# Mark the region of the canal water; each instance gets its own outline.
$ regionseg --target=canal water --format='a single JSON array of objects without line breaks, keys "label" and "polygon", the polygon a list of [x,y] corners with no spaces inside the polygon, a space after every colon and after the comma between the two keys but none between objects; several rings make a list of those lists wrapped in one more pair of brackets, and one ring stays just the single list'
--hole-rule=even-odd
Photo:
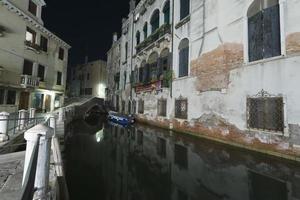
[{"label": "canal water", "polygon": [[70,125],[66,139],[65,159],[67,180],[71,200],[206,200],[300,200],[300,167],[296,164],[236,149],[193,137],[143,125],[136,125],[135,127],[125,128],[110,124],[102,120],[97,120],[92,123],[88,123],[84,121],[77,121]]}]

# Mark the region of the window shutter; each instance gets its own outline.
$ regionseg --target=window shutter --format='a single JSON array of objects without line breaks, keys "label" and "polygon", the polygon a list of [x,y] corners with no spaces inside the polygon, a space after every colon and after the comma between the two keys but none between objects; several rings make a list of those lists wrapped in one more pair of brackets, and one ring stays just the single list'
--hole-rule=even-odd
[{"label": "window shutter", "polygon": [[248,33],[249,59],[250,62],[253,61],[259,60],[263,58],[263,27],[262,12],[260,12],[255,15],[249,18],[248,21]]},{"label": "window shutter", "polygon": [[190,0],[180,0],[180,20],[181,20],[188,16],[190,12]]},{"label": "window shutter", "polygon": [[144,72],[144,68],[142,67],[140,68],[139,69],[139,82],[142,83],[143,82]]},{"label": "window shutter", "polygon": [[272,23],[273,19],[272,18],[272,8],[268,8],[263,11],[263,50],[264,48],[263,54],[263,58],[269,58],[273,56],[273,50],[272,28]]},{"label": "window shutter", "polygon": [[272,54],[273,56],[277,56],[281,55],[281,43],[280,22],[280,14],[279,5],[278,5],[271,7],[272,13],[271,12],[272,24],[272,37],[273,45],[272,43],[273,50]]},{"label": "window shutter", "polygon": [[179,55],[179,77],[182,77],[183,75],[183,64],[184,66],[183,62],[184,54],[183,50],[180,50]]}]

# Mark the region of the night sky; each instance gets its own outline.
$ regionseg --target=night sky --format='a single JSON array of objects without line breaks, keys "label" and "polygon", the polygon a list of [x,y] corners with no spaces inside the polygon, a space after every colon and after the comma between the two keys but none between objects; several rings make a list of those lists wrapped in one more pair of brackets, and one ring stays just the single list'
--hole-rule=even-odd
[{"label": "night sky", "polygon": [[83,62],[86,54],[88,54],[90,60],[102,59],[106,60],[106,54],[111,45],[113,32],[118,32],[120,36],[122,17],[127,17],[129,10],[129,0],[91,0],[79,1],[57,0],[46,0],[47,4],[43,11],[43,18],[46,28],[47,28],[72,46],[69,59],[71,65]]}]

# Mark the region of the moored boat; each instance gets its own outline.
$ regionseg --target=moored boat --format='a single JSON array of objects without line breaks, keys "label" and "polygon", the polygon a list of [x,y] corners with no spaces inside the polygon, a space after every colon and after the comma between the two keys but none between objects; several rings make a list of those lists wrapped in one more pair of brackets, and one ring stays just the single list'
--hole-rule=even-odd
[{"label": "moored boat", "polygon": [[123,125],[127,126],[125,125],[130,125],[136,122],[135,121],[135,120],[133,116],[129,115],[128,116],[126,115],[121,114],[116,112],[110,111],[108,114],[108,119],[113,122],[119,124]]}]

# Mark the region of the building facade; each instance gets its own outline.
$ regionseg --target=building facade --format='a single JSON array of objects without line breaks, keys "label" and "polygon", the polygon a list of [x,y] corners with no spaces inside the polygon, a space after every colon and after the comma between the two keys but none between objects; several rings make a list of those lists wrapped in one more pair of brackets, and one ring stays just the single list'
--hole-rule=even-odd
[{"label": "building facade", "polygon": [[0,111],[16,112],[19,109],[35,108],[39,111],[51,111],[63,105],[67,70],[69,45],[48,30],[43,25],[43,21],[41,17],[42,9],[46,4],[43,0],[25,0],[21,1],[15,0],[2,0],[0,3]]},{"label": "building facade", "polygon": [[256,142],[266,144],[273,144],[278,151],[290,148],[298,148],[300,144],[300,105],[298,101],[300,93],[297,88],[300,78],[299,72],[300,52],[300,25],[296,24],[300,16],[297,10],[300,6],[300,2],[283,0],[231,0],[227,1],[217,0],[142,0],[136,5],[132,0],[129,16],[122,24],[120,83],[122,96],[119,105],[119,112],[135,113],[140,120],[161,126],[177,130],[216,137],[222,140],[227,140],[250,145]]},{"label": "building facade", "polygon": [[94,97],[105,98],[105,93],[107,78],[106,66],[106,62],[101,60],[99,60],[88,62],[88,60],[87,59],[85,64],[81,64],[71,69],[71,75],[70,79],[71,83],[69,88],[71,97],[82,97],[84,96],[89,97]]},{"label": "building facade", "polygon": [[113,43],[111,49],[108,51],[107,56],[107,82],[106,97],[106,101],[110,104],[109,106],[114,110],[118,110],[119,108],[120,86],[120,74],[121,56],[121,52],[120,54],[121,48],[121,39],[118,39],[118,37],[117,33],[113,33]]}]

